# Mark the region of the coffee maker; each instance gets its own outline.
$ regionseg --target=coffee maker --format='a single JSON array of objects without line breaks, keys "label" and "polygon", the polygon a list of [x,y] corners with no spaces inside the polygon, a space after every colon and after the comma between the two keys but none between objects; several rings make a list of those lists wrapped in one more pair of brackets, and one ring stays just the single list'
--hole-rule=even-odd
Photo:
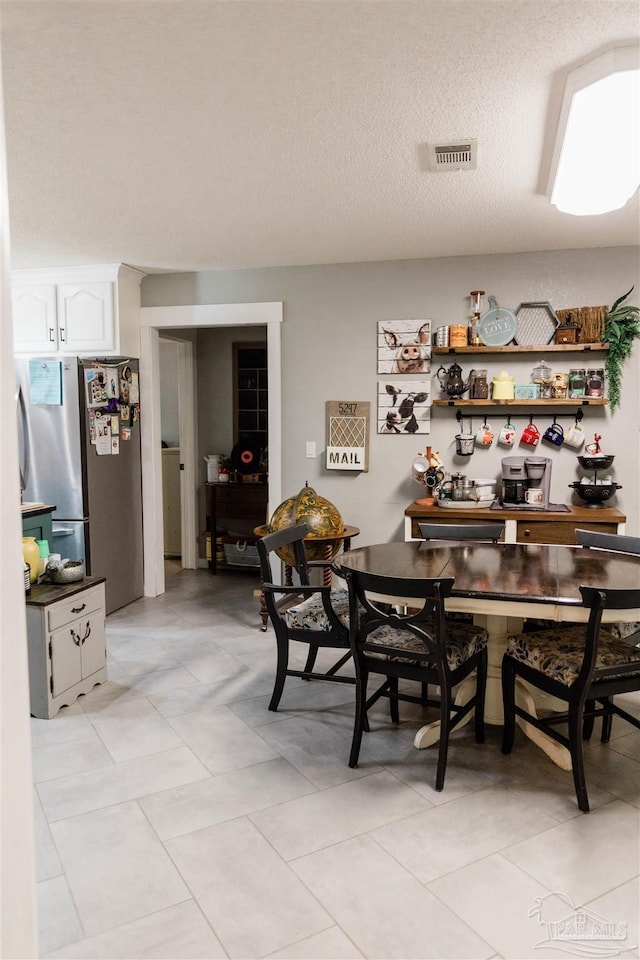
[{"label": "coffee maker", "polygon": [[501,501],[504,506],[522,506],[533,509],[548,509],[550,496],[551,460],[547,458],[529,456],[525,457],[514,457],[502,458],[502,486]]}]

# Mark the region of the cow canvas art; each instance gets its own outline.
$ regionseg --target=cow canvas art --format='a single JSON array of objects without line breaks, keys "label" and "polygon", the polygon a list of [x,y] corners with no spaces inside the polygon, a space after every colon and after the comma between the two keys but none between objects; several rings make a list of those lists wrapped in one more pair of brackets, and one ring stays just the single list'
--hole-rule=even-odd
[{"label": "cow canvas art", "polygon": [[392,320],[378,322],[378,374],[422,374],[430,372],[431,358],[431,320]]},{"label": "cow canvas art", "polygon": [[403,435],[426,434],[430,431],[431,381],[382,380],[378,384],[378,434]]}]

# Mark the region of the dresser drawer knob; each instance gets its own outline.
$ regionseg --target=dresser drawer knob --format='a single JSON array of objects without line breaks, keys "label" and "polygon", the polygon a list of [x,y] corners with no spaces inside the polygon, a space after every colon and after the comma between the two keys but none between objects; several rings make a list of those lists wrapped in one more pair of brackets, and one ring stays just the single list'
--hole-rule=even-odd
[{"label": "dresser drawer knob", "polygon": [[527,529],[524,530],[524,536],[529,537],[531,536],[531,530],[527,528]]}]

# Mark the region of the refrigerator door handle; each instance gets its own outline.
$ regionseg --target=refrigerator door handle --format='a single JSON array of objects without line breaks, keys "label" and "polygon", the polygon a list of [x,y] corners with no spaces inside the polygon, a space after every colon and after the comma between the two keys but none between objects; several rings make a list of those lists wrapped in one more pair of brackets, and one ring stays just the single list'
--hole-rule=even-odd
[{"label": "refrigerator door handle", "polygon": [[20,461],[19,465],[20,475],[21,489],[25,491],[29,478],[30,468],[28,452],[30,448],[29,437],[29,424],[24,393],[21,385],[18,388],[18,407],[22,428],[22,449],[20,452]]}]

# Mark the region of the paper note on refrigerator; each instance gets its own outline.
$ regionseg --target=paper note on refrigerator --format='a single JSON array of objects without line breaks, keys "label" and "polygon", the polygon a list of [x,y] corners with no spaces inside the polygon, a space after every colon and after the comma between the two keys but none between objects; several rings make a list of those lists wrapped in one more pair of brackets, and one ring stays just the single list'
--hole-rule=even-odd
[{"label": "paper note on refrigerator", "polygon": [[29,361],[29,375],[30,399],[32,404],[62,405],[62,373],[60,361],[46,361],[33,359]]}]

